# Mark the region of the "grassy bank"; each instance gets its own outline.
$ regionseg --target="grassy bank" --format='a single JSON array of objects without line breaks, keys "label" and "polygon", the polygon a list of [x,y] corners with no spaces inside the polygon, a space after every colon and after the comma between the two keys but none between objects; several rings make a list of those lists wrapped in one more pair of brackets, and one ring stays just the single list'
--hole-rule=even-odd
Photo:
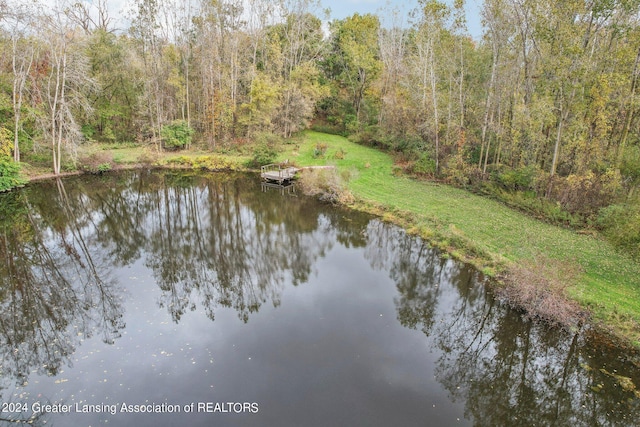
[{"label": "grassy bank", "polygon": [[301,166],[314,165],[335,165],[341,175],[348,179],[348,187],[358,201],[356,206],[381,215],[386,219],[397,222],[460,258],[473,263],[485,272],[495,276],[507,273],[513,278],[524,269],[540,283],[551,283],[552,291],[563,293],[590,312],[593,323],[612,332],[640,348],[640,265],[597,236],[584,235],[536,220],[492,200],[472,194],[464,190],[429,182],[422,182],[394,175],[393,161],[387,154],[352,143],[341,137],[308,131],[296,144],[291,144],[280,157]]},{"label": "grassy bank", "polygon": [[[546,298],[551,294],[576,302],[591,314],[592,323],[640,348],[640,264],[614,248],[601,237],[581,234],[536,220],[490,199],[472,194],[464,190],[431,182],[417,181],[395,173],[391,156],[377,150],[355,144],[342,137],[314,132],[308,132],[285,146],[278,158],[300,166],[334,165],[355,198],[353,207],[379,215],[385,219],[399,224],[411,232],[420,235],[457,258],[470,262],[489,275],[501,279],[498,291],[506,289],[510,299],[532,312],[551,310],[561,318],[573,309],[571,304],[558,305]],[[219,156],[204,152],[187,151],[161,154],[150,148],[130,147],[110,148],[95,146],[86,148],[84,155],[94,163],[93,168],[99,170],[106,160],[116,167],[136,167],[141,164],[175,167],[218,169],[241,169],[251,155]],[[46,175],[46,169],[26,168],[29,178]],[[516,301],[523,296],[529,300]]]}]

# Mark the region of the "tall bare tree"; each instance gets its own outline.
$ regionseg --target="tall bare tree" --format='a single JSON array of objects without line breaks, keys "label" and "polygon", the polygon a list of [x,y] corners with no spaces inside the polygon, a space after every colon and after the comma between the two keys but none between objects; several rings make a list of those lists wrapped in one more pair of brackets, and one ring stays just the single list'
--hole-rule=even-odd
[{"label": "tall bare tree", "polygon": [[94,83],[89,76],[88,62],[81,48],[81,37],[67,14],[68,9],[65,4],[61,2],[42,15],[39,26],[42,32],[42,38],[45,42],[46,56],[46,64],[43,64],[46,74],[39,89],[39,98],[43,100],[42,104],[45,111],[45,117],[41,121],[44,132],[49,138],[52,151],[53,170],[56,175],[61,173],[63,149],[71,155],[72,160],[75,160],[76,148],[82,137],[74,112],[92,110],[86,99],[86,89]]},{"label": "tall bare tree", "polygon": [[448,6],[436,0],[421,1],[422,15],[419,22],[418,33],[416,39],[416,52],[415,61],[416,71],[420,74],[421,102],[423,110],[430,113],[423,116],[423,121],[421,125],[425,131],[433,140],[435,153],[434,152],[435,172],[438,173],[440,169],[440,108],[438,84],[441,78],[440,73],[440,55],[435,51],[439,48],[450,12]]},{"label": "tall bare tree", "polygon": [[20,162],[21,158],[19,139],[22,123],[22,119],[23,105],[26,93],[29,77],[38,49],[38,42],[33,35],[33,25],[35,12],[26,5],[16,5],[12,12],[5,15],[4,20],[10,25],[11,51],[12,87],[13,127],[13,151],[14,161]]}]

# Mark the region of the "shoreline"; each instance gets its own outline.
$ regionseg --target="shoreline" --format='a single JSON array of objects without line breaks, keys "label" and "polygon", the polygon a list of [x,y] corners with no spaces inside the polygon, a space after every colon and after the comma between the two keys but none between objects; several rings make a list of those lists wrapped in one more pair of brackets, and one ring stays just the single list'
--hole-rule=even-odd
[{"label": "shoreline", "polygon": [[[369,213],[385,221],[394,223],[408,232],[423,239],[446,255],[471,265],[491,279],[488,287],[497,299],[522,312],[524,316],[550,325],[584,333],[595,331],[616,346],[636,351],[640,350],[640,341],[636,332],[630,336],[614,324],[608,324],[604,315],[594,312],[593,307],[578,303],[579,298],[569,292],[573,287],[578,289],[585,273],[579,270],[571,271],[570,262],[565,266],[562,261],[545,257],[530,263],[508,259],[509,253],[498,254],[482,246],[483,242],[476,241],[454,225],[437,217],[427,217],[424,212],[416,212],[413,206],[394,206],[390,201],[393,195],[380,190],[377,195],[384,203],[377,202],[367,191],[369,187],[348,182],[347,188],[355,196],[347,201],[338,201],[346,207]],[[156,158],[153,163],[132,162],[124,164],[116,164],[108,171],[103,172],[149,168],[160,169],[183,169],[203,170],[188,163],[174,163],[169,160],[176,153],[167,153],[160,160]],[[58,175],[43,171],[33,171],[23,175],[28,183],[93,173],[89,171],[64,172]],[[549,280],[543,271],[546,265],[556,262],[561,273],[566,273],[562,280]],[[411,189],[417,186],[424,192],[441,185],[427,182],[416,182]],[[237,159],[233,168],[217,170],[256,172],[241,166]],[[316,164],[297,158],[301,161],[298,166],[310,166]],[[345,172],[339,164],[334,173]],[[632,317],[632,330],[636,331],[637,324]],[[369,168],[365,165],[362,174]],[[226,157],[210,154],[214,157]],[[539,309],[546,307],[546,312]],[[453,198],[461,196],[454,194]],[[410,197],[416,198],[414,193]]]},{"label": "shoreline", "polygon": [[[640,264],[612,247],[598,235],[585,235],[541,221],[495,200],[474,194],[464,189],[436,182],[418,180],[394,173],[394,162],[387,153],[350,142],[346,138],[309,131],[296,151],[282,154],[281,159],[292,157],[300,164],[337,164],[339,174],[348,176],[346,187],[357,200],[349,205],[376,215],[384,220],[396,223],[412,234],[419,236],[449,256],[471,264],[491,279],[491,290],[499,298],[533,318],[571,330],[596,330],[609,337],[618,346],[640,351]],[[309,154],[318,143],[329,145],[325,159],[318,159]],[[333,152],[347,153],[337,160]]]}]

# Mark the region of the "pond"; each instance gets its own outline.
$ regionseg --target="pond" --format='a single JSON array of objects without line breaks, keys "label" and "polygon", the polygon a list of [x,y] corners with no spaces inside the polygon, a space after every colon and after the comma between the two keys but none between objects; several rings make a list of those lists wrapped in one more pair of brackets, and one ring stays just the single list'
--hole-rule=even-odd
[{"label": "pond", "polygon": [[255,175],[201,174],[170,171],[132,171],[100,176],[84,176],[35,184],[0,196],[0,425],[19,421],[58,426],[148,426],[181,425],[306,426],[349,425],[388,426],[631,425],[640,418],[638,355],[623,352],[590,334],[558,331],[528,320],[494,299],[485,289],[483,277],[472,268],[443,256],[423,241],[370,216],[326,205],[296,193],[263,188]]}]

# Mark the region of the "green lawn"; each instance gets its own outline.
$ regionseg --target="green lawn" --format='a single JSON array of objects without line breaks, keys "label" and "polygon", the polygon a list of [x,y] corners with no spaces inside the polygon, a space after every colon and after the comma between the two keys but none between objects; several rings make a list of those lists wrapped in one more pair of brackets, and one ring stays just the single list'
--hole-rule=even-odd
[{"label": "green lawn", "polygon": [[[343,137],[307,131],[296,143],[288,145],[280,160],[286,159],[300,166],[317,165],[335,165],[342,175],[349,177],[348,188],[359,201],[360,206],[397,220],[415,231],[452,251],[462,258],[469,259],[490,273],[515,263],[533,265],[546,259],[557,260],[564,264],[578,266],[579,276],[569,290],[571,296],[591,311],[595,319],[640,347],[640,264],[616,250],[603,239],[543,223],[492,200],[450,186],[418,181],[394,175],[392,159],[385,153],[352,143]],[[327,148],[323,157],[313,156],[318,144],[326,144]]]}]

